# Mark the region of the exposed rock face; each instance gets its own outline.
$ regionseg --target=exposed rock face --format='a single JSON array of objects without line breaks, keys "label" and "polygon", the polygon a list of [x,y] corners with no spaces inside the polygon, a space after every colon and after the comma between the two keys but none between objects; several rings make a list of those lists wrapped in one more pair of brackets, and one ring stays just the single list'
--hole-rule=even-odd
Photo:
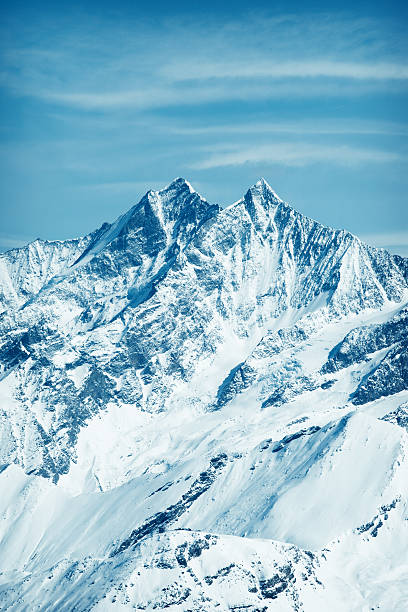
[{"label": "exposed rock face", "polygon": [[[351,396],[353,403],[358,405],[408,389],[408,309],[404,306],[396,315],[386,322],[379,324],[355,328],[330,352],[328,360],[322,368],[322,372],[334,372],[339,369],[364,361],[371,362],[372,366]],[[385,354],[379,363],[377,358],[371,359],[372,355],[381,351]]]},{"label": "exposed rock face", "polygon": [[[282,201],[263,179],[257,182],[238,203],[223,209],[204,200],[184,179],[177,179],[164,190],[148,192],[141,201],[115,221],[78,240],[34,243],[0,256],[0,487],[6,492],[2,532],[4,571],[22,572],[0,594],[0,602],[21,609],[43,592],[44,579],[52,588],[43,609],[60,599],[60,610],[110,609],[132,604],[140,609],[277,609],[336,609],[334,602],[340,597],[340,609],[361,609],[387,596],[351,578],[355,600],[338,591],[339,569],[354,547],[370,545],[367,554],[374,575],[379,569],[373,538],[391,551],[394,531],[404,542],[407,457],[404,405],[408,399],[407,260],[368,246],[349,233],[328,228],[304,216]],[[257,537],[285,542],[273,544],[270,559]],[[150,594],[140,586],[140,577],[156,576]],[[395,554],[387,575],[399,574],[399,547]],[[28,535],[28,524],[35,516],[39,529]],[[381,529],[362,531],[362,526],[381,522]]]},{"label": "exposed rock face", "polygon": [[389,320],[381,324],[366,326],[361,326],[354,329],[330,352],[328,360],[322,370],[325,372],[334,372],[339,369],[362,361],[368,359],[370,354],[382,349],[387,348],[396,343],[404,342],[407,338],[408,314],[408,310],[405,306],[393,317]]}]

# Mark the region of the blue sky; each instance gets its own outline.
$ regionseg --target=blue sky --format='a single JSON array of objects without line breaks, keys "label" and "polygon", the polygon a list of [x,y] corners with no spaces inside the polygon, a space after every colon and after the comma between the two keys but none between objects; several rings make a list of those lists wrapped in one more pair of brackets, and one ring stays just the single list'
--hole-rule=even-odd
[{"label": "blue sky", "polygon": [[191,2],[120,2],[24,2],[2,3],[1,50],[1,206],[0,251],[19,245],[35,238],[58,239],[83,235],[128,209],[150,188],[161,188],[177,176],[185,176],[206,199],[225,205],[235,201],[262,175],[278,194],[300,211],[328,225],[346,228],[374,244],[408,255],[408,72],[407,9],[398,3],[285,3],[206,3],[195,9]]}]

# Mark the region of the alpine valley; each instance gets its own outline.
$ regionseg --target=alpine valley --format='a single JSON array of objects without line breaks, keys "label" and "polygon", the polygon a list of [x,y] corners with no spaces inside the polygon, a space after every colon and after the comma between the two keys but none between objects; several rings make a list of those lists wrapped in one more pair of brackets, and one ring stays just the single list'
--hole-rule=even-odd
[{"label": "alpine valley", "polygon": [[237,202],[225,208],[207,203],[184,179],[176,179],[166,189],[151,192],[117,220],[80,239],[50,242],[38,240],[0,255],[0,609],[15,611],[123,611],[132,610],[281,612],[408,611],[408,259],[366,245],[347,231],[330,229],[296,212],[261,179]]}]

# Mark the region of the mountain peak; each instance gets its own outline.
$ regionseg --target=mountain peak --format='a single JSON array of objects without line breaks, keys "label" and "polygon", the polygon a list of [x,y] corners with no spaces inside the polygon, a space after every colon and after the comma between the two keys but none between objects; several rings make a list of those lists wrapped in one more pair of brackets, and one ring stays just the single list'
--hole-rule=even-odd
[{"label": "mountain peak", "polygon": [[168,185],[159,191],[159,193],[166,193],[170,191],[182,191],[187,189],[191,193],[196,193],[196,191],[189,182],[185,179],[181,177],[177,177]]},{"label": "mountain peak", "polygon": [[259,187],[264,187],[270,189],[272,189],[271,188],[269,184],[264,177],[260,177],[254,186]]},{"label": "mountain peak", "polygon": [[253,196],[259,196],[259,195],[270,198],[279,203],[282,203],[283,201],[271,187],[267,181],[262,177],[251,187],[250,187],[247,193]]},{"label": "mountain peak", "polygon": [[[6,578],[1,587],[2,608],[20,612],[31,609],[176,609],[192,610],[201,600],[208,609],[272,609],[371,609],[385,601],[389,610],[403,609],[402,576],[406,566],[407,435],[404,429],[408,420],[407,265],[385,252],[365,247],[348,234],[327,228],[298,213],[279,198],[262,178],[228,211],[205,201],[180,177],[163,190],[150,191],[123,216],[77,242],[39,243],[0,260],[0,529],[0,570]],[[345,589],[342,574],[346,573],[349,588]]]},{"label": "mountain peak", "polygon": [[138,209],[147,202],[149,202],[149,206],[161,224],[174,224],[177,228],[180,224],[198,226],[204,219],[217,213],[219,209],[218,205],[211,204],[196,191],[186,179],[179,177],[172,181],[169,185],[158,191],[152,190],[148,192],[137,206]]}]

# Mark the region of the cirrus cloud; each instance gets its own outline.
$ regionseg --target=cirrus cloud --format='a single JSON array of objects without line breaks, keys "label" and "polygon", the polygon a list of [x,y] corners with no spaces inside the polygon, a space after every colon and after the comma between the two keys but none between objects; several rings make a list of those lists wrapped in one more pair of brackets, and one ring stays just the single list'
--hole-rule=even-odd
[{"label": "cirrus cloud", "polygon": [[406,159],[401,154],[377,149],[367,149],[343,145],[337,146],[294,142],[294,143],[283,142],[256,146],[243,146],[239,148],[235,147],[231,149],[223,145],[203,159],[191,165],[192,168],[201,170],[222,167],[264,163],[292,166],[304,166],[320,162],[327,163],[334,163],[342,165],[352,165],[364,163],[378,163],[402,161]]}]

